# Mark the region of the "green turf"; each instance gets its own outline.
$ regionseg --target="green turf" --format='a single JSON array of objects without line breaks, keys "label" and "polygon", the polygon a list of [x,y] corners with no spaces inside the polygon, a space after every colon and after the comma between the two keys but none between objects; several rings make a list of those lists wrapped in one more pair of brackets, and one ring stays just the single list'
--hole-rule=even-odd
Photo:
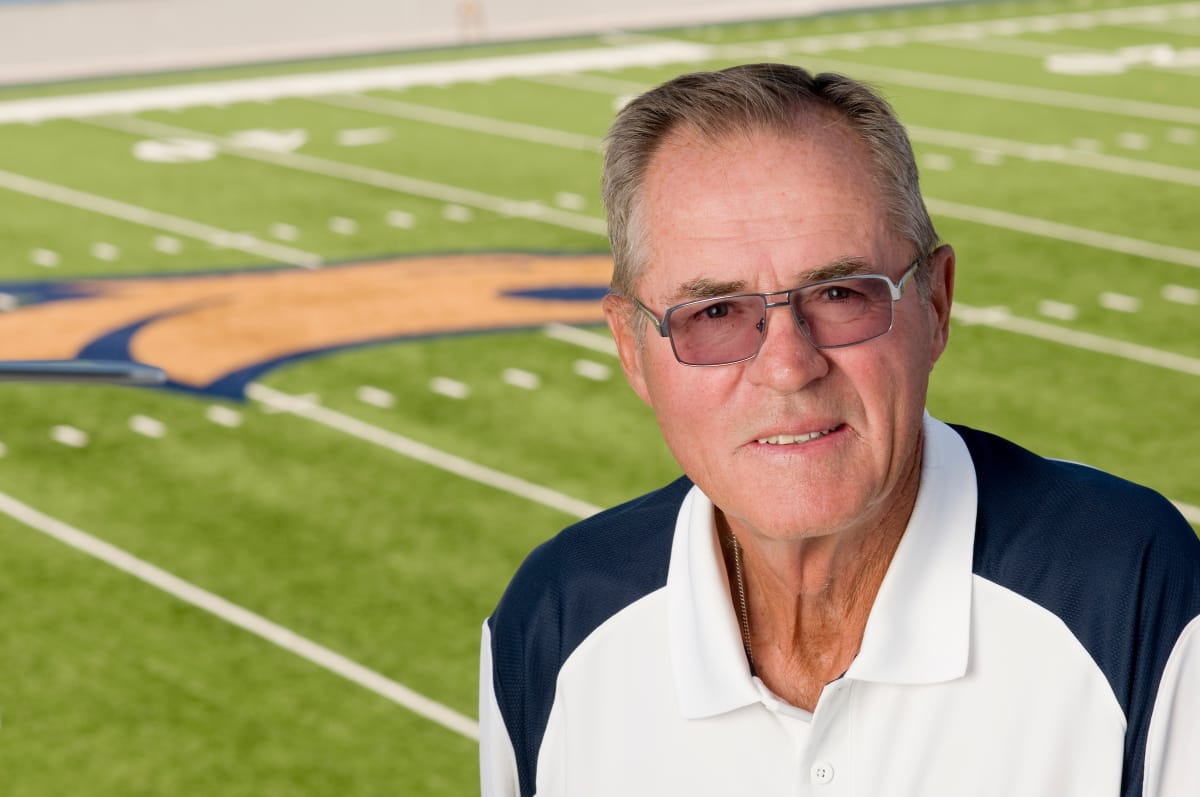
[{"label": "green turf", "polygon": [[[468,716],[474,716],[479,626],[524,555],[575,516],[456,475],[304,418],[249,403],[216,402],[241,413],[241,426],[226,429],[205,417],[213,400],[173,391],[0,384],[0,491],[336,651]],[[370,97],[471,116],[440,124],[302,98],[0,127],[0,171],[317,255],[328,262],[443,252],[601,251],[604,237],[579,226],[599,221],[598,152],[525,139],[511,123],[599,139],[623,98],[688,68],[727,66],[732,56],[717,50],[713,62],[373,91]],[[0,765],[6,794],[190,795],[464,794],[475,790],[474,743],[1,515],[0,537],[11,563],[0,597],[7,632],[0,664]],[[1134,5],[1106,2],[953,4],[658,31],[653,36],[717,45],[773,43],[777,57],[814,67],[858,65],[881,86],[911,126],[929,197],[1178,248],[1181,259],[1200,257],[1200,230],[1194,222],[1200,150],[1195,72],[1144,69],[1109,77],[1048,74],[1040,54],[1051,47],[1114,50],[1131,44],[1195,42],[1188,30],[1112,27],[991,37],[980,50],[932,44],[799,53],[796,40]],[[536,328],[384,343],[299,359],[260,378],[288,395],[309,395],[346,417],[597,506],[611,506],[677,476],[650,412],[624,383],[614,356],[555,340]],[[1084,461],[1151,486],[1183,505],[1200,506],[1195,472],[1197,375],[956,320],[950,348],[934,373],[929,408],[941,418],[995,431],[1048,455]],[[1197,267],[934,214],[937,227],[958,252],[958,301],[1125,343],[1200,359],[1200,306],[1166,299],[1200,289]],[[272,256],[231,249],[105,213],[7,189],[0,173],[0,282],[217,271],[274,264]],[[0,90],[0,100],[626,44],[583,38],[227,69]],[[194,163],[146,162],[133,156],[139,141],[236,135],[248,130],[305,131],[295,155],[249,158],[227,151]],[[1173,180],[1072,166],[921,140],[922,132],[949,132],[1098,152],[1126,163],[1173,166]],[[939,76],[1169,105],[1186,121],[1077,109],[931,88]],[[535,202],[568,215],[535,222],[495,209],[500,200]],[[87,432],[90,442],[79,450],[51,440],[51,428],[65,424]],[[165,437],[149,439],[129,429],[135,414],[163,422]],[[381,141],[357,147],[340,143],[346,130],[383,130]],[[449,399],[429,387],[440,376],[468,386],[466,398]],[[525,390],[503,381],[506,368],[535,373],[540,386]],[[360,400],[363,385],[389,391],[396,403],[385,409]],[[1078,316],[1069,322],[1042,315],[1045,301],[1072,304]],[[1134,314],[1103,307],[1105,292],[1138,300]],[[579,359],[608,367],[607,380],[579,376]],[[172,128],[159,134],[112,128],[149,122]],[[177,254],[155,248],[164,234],[180,240]],[[115,260],[96,256],[100,242],[117,247]],[[427,181],[416,193],[397,186],[400,179]],[[56,263],[37,265],[38,250],[55,252]],[[452,294],[415,300],[452,303]]]}]

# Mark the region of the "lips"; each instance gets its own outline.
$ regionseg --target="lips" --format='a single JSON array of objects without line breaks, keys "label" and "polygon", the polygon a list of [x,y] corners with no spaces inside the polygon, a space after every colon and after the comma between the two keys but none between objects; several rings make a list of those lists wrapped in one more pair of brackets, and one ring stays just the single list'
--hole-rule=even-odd
[{"label": "lips", "polygon": [[796,435],[784,434],[776,434],[756,439],[758,443],[764,445],[793,445],[807,443],[819,439],[832,433],[841,428],[842,424],[838,424],[828,429]]}]

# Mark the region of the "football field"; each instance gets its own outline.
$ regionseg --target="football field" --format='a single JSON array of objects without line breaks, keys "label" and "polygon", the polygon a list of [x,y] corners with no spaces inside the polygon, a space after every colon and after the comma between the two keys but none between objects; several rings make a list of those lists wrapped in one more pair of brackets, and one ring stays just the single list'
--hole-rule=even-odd
[{"label": "football field", "polygon": [[625,384],[599,309],[610,269],[598,188],[603,133],[626,99],[679,73],[767,59],[848,74],[879,86],[910,130],[934,224],[959,255],[952,343],[932,376],[930,411],[941,419],[998,432],[1043,454],[1089,463],[1162,491],[1200,528],[1200,3],[1073,2],[951,4],[772,21],[0,89],[0,359],[115,356],[161,365],[171,377],[166,389],[0,384],[0,612],[0,789],[9,797],[64,795],[459,795],[477,792],[477,650],[481,624],[527,551],[570,522],[661,485],[678,475],[649,411]]}]

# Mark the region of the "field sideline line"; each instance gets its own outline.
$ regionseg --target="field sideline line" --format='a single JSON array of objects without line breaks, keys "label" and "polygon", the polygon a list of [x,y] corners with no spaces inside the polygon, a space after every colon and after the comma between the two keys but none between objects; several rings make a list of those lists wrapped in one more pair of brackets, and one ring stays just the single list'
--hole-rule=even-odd
[{"label": "field sideline line", "polygon": [[178,577],[115,546],[35,509],[0,491],[0,512],[29,527],[140,580],[186,603],[209,613],[258,637],[394,702],[450,730],[477,741],[479,737],[479,723],[386,677],[259,615]]},{"label": "field sideline line", "polygon": [[1064,108],[1122,116],[1140,120],[1148,119],[1190,125],[1200,125],[1200,108],[1171,105],[1008,83],[868,64],[860,62],[836,60],[818,56],[822,68],[845,72],[858,78],[907,86],[918,89],[1058,108]]},{"label": "field sideline line", "polygon": [[[908,125],[907,129],[911,140],[967,150],[988,150],[1034,162],[1045,162],[1192,186],[1200,186],[1200,170],[1137,159],[1073,149],[1059,145],[1046,145],[950,130]],[[527,142],[600,153],[604,139],[554,129],[389,99],[356,95],[308,98],[314,102],[475,132],[479,132]]]},{"label": "field sideline line", "polygon": [[1175,353],[1044,322],[1012,315],[1002,308],[980,308],[954,302],[951,311],[951,318],[966,324],[981,325],[1043,339],[1077,348],[1105,354],[1194,376],[1200,376],[1200,358]]},{"label": "field sideline line", "polygon": [[[553,209],[539,203],[522,202],[373,169],[294,153],[275,153],[231,144],[221,137],[180,127],[130,118],[125,119],[88,120],[88,123],[141,135],[192,136],[211,142],[230,154],[295,169],[361,182],[419,196],[470,205],[506,215],[522,217],[602,235],[607,234],[604,220],[592,216]],[[1009,230],[1192,267],[1200,269],[1200,251],[1167,245],[997,210],[927,197],[925,202],[933,213]]]},{"label": "field sideline line", "polygon": [[311,72],[273,76],[4,101],[0,102],[0,123],[35,123],[50,120],[184,108],[367,91],[381,89],[402,89],[414,86],[436,86],[593,69],[600,70],[701,62],[711,56],[709,46],[684,42],[661,41],[624,47],[594,47],[571,50],[354,69]]},{"label": "field sideline line", "polygon": [[[986,37],[996,39],[1013,38],[1028,34],[1043,34],[1067,31],[1090,30],[1101,27],[1119,27],[1170,20],[1188,21],[1200,18],[1200,3],[1189,2],[1105,9],[1091,9],[1016,17],[1001,17],[895,28],[880,28],[839,33],[765,40],[746,44],[763,48],[765,55],[781,55],[794,50],[815,54],[829,50],[859,50],[869,47],[898,47],[914,44],[957,45],[968,47]],[[1178,73],[1177,69],[1149,66],[1167,73]],[[1045,46],[1052,47],[1054,43],[1048,42]],[[1064,50],[1072,45],[1063,44]]]},{"label": "field sideline line", "polygon": [[2,170],[0,170],[0,187],[31,196],[202,241],[217,246],[241,251],[276,262],[280,262],[314,269],[322,264],[322,259],[319,255],[261,240],[252,235],[232,232],[176,216]]},{"label": "field sideline line", "polygon": [[543,327],[544,334],[548,337],[616,357],[619,356],[615,341],[610,337],[577,327],[559,323],[550,323]]},{"label": "field sideline line", "polygon": [[415,460],[467,479],[540,504],[577,518],[585,518],[597,513],[601,508],[551,489],[442,451],[354,417],[320,405],[305,398],[291,395],[257,383],[247,386],[246,393],[252,399],[273,409],[296,415],[321,424]]},{"label": "field sideline line", "polygon": [[[1200,170],[1133,158],[1092,152],[1056,145],[1049,145],[943,129],[911,125],[905,125],[911,141],[968,150],[989,150],[1035,162],[1045,162],[1191,186],[1200,186]],[[533,82],[611,95],[617,97],[641,93],[650,89],[650,85],[608,77],[588,75],[552,76],[528,79]],[[502,135],[498,130],[487,131]]]},{"label": "field sideline line", "polygon": [[[1102,18],[1109,24],[1159,20],[1173,16],[1191,19],[1199,14],[1197,2],[969,21],[926,26],[889,28],[718,46],[662,37],[641,37],[645,43],[613,47],[604,47],[369,68],[317,72],[0,102],[0,123],[36,123],[44,120],[193,107],[247,101],[267,101],[282,98],[460,83],[571,72],[703,63],[732,55],[776,58],[793,51],[822,52],[831,49],[857,49],[874,44],[889,47],[972,35],[971,30],[998,35],[1015,35],[1061,19],[1064,29],[1083,16]],[[1156,113],[1186,112],[1194,109],[1130,100],[1124,114],[1160,118]],[[1072,98],[1081,107],[1105,98],[1057,90],[1042,97]],[[1023,95],[1050,91],[998,83],[989,85],[1009,87],[1006,99],[1029,99]],[[926,82],[943,76],[913,72]],[[942,86],[965,86],[948,79]]]},{"label": "field sideline line", "polygon": [[956,219],[1120,253],[1196,268],[1200,268],[1200,251],[1158,243],[1023,215],[929,197],[924,200],[930,213]]},{"label": "field sideline line", "polygon": [[343,94],[306,98],[310,101],[343,108],[347,108],[459,129],[486,133],[536,143],[589,152],[600,152],[604,140],[598,137],[574,133],[523,123],[503,120],[392,99],[356,94]]},{"label": "field sideline line", "polygon": [[283,153],[236,145],[219,136],[186,128],[129,117],[123,118],[107,117],[79,121],[97,126],[139,136],[190,137],[214,143],[223,153],[299,171],[347,180],[410,195],[473,207],[509,217],[526,219],[602,236],[607,232],[604,220],[597,217],[553,208],[539,202],[516,200],[367,167],[293,152]]}]

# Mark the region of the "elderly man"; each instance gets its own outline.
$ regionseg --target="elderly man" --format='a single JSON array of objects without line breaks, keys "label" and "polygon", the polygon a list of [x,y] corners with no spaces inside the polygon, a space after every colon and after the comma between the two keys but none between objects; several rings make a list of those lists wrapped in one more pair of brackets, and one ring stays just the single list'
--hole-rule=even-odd
[{"label": "elderly man", "polygon": [[628,104],[610,132],[603,183],[616,269],[605,308],[629,383],[650,406],[686,478],[569,528],[530,554],[484,628],[481,688],[481,763],[484,795],[822,795],[1118,797],[1200,795],[1200,540],[1163,497],[1093,469],[1041,458],[995,436],[934,421],[924,410],[929,373],[947,344],[955,262],[951,247],[940,245],[922,200],[910,144],[887,103],[855,80],[778,65],[757,65],[677,78]]}]

